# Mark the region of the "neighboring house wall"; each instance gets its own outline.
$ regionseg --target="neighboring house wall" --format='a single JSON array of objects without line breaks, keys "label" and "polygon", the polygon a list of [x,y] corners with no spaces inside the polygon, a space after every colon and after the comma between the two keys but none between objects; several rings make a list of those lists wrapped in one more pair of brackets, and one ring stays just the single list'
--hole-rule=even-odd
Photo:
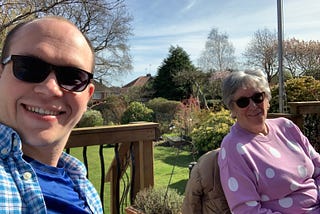
[{"label": "neighboring house wall", "polygon": [[118,87],[108,87],[103,84],[101,79],[100,81],[94,80],[93,83],[95,86],[95,91],[92,97],[91,101],[94,103],[105,100],[108,97],[106,96],[115,95],[120,95],[123,93],[129,92],[128,91],[129,89],[133,87],[141,87],[148,83],[152,78],[151,74],[147,74],[146,76],[142,76],[137,78],[129,83],[123,86],[122,88]]},{"label": "neighboring house wall", "polygon": [[95,91],[92,97],[92,101],[94,102],[104,100],[108,97],[106,96],[115,95],[119,95],[120,93],[120,87],[109,87],[105,86],[102,82],[102,80],[98,81],[94,80],[93,83],[95,86]]}]

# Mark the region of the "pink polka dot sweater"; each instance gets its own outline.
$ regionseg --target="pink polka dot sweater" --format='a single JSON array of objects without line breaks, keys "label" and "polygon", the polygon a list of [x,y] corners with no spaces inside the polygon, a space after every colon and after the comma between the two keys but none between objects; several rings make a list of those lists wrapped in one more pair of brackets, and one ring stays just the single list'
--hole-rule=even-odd
[{"label": "pink polka dot sweater", "polygon": [[284,118],[279,118],[275,119],[267,119],[266,122],[270,132],[266,136],[253,134],[240,127],[237,123],[232,127],[230,132],[224,139],[221,145],[221,150],[219,154],[219,166],[222,186],[230,208],[233,214],[251,214],[270,213],[296,214],[305,213],[320,214],[320,155],[316,152],[307,139],[293,122]]}]

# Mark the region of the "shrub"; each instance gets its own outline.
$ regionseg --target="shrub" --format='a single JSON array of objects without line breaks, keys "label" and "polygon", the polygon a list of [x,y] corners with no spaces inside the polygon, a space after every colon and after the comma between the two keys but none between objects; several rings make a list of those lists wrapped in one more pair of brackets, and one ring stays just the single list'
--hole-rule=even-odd
[{"label": "shrub", "polygon": [[181,213],[181,209],[183,200],[183,196],[179,195],[179,193],[174,189],[168,189],[168,193],[167,190],[163,188],[154,188],[150,187],[143,190],[137,193],[134,203],[134,207],[135,207],[140,210],[147,214],[161,213],[162,214],[176,214]]},{"label": "shrub", "polygon": [[222,99],[216,99],[212,100],[207,100],[207,103],[208,107],[214,111],[219,111],[224,108],[224,103],[223,105]]},{"label": "shrub", "polygon": [[230,111],[225,109],[221,109],[223,110],[217,112],[213,112],[206,110],[202,110],[198,117],[198,121],[195,127],[191,133],[192,141],[197,151],[199,156],[209,151],[220,147],[221,142],[225,135],[229,132],[230,128],[234,123],[235,121],[230,115]]},{"label": "shrub", "polygon": [[176,129],[172,131],[178,134],[184,133],[185,137],[189,137],[190,133],[194,126],[196,116],[200,110],[200,106],[197,98],[190,98],[185,100],[178,106],[176,114],[174,115],[174,119],[172,122],[172,126],[173,124],[175,128]]},{"label": "shrub", "polygon": [[[290,79],[285,82],[285,91],[287,95],[287,102],[306,101],[315,101],[320,100],[320,82],[319,80],[315,80],[313,77],[309,76],[305,76],[303,77]],[[279,106],[279,86],[277,85],[271,88],[272,98],[272,99],[270,103],[270,112],[278,112]]]},{"label": "shrub", "polygon": [[149,121],[149,122],[153,121],[153,110],[146,107],[143,103],[137,102],[131,102],[128,108],[124,112],[122,116],[121,121],[122,124],[126,124],[131,122],[142,121]]},{"label": "shrub", "polygon": [[154,114],[154,121],[160,124],[160,131],[161,133],[165,133],[169,131],[169,126],[174,118],[174,116],[178,110],[178,106],[182,104],[178,101],[174,101],[168,100],[164,98],[155,98],[153,99],[148,101],[145,105],[149,108],[153,110]]},{"label": "shrub", "polygon": [[100,111],[90,109],[86,111],[78,123],[76,127],[90,127],[99,126],[103,125],[103,120],[102,115]]},{"label": "shrub", "polygon": [[111,95],[101,102],[98,103],[91,106],[91,110],[92,109],[100,111],[104,120],[104,124],[120,124],[121,122],[121,117],[123,113],[127,108],[127,104],[124,98],[125,97],[119,96]]}]

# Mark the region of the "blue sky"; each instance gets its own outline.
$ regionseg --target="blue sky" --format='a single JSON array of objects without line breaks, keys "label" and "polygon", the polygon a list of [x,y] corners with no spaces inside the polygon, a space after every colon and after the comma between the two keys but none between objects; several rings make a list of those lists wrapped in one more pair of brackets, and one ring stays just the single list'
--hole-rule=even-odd
[{"label": "blue sky", "polygon": [[[113,80],[112,84],[116,86],[121,86],[135,79],[148,73],[155,75],[157,74],[157,69],[168,55],[170,46],[180,46],[188,53],[194,65],[197,66],[197,61],[206,41],[208,34],[212,28],[217,28],[219,32],[228,34],[230,42],[234,45],[236,56],[241,58],[241,55],[257,30],[267,28],[273,31],[277,31],[277,0],[128,0],[127,5],[130,13],[134,19],[132,23],[133,33],[129,42],[131,48],[130,52],[133,58],[133,69],[129,74],[119,77],[119,81]],[[309,40],[320,40],[320,0],[283,0],[283,17],[284,39],[294,37],[298,39]]]}]

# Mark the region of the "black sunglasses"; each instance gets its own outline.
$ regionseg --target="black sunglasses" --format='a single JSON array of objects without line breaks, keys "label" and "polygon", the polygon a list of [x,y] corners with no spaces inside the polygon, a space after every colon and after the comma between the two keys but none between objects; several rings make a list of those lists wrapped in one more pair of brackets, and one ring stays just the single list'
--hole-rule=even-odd
[{"label": "black sunglasses", "polygon": [[238,107],[242,108],[246,108],[250,103],[250,98],[254,103],[258,104],[263,102],[265,97],[265,92],[254,93],[251,97],[242,97],[236,100],[235,103],[236,103]]},{"label": "black sunglasses", "polygon": [[50,64],[38,58],[33,57],[29,56],[15,55],[11,55],[3,60],[2,64],[5,65],[12,61],[13,63],[13,73],[16,78],[22,81],[30,83],[41,83],[47,78],[51,71],[55,73],[58,84],[60,87],[66,90],[76,92],[80,92],[84,90],[90,82],[93,77],[93,74],[83,70],[75,67],[63,66],[58,66]]}]

